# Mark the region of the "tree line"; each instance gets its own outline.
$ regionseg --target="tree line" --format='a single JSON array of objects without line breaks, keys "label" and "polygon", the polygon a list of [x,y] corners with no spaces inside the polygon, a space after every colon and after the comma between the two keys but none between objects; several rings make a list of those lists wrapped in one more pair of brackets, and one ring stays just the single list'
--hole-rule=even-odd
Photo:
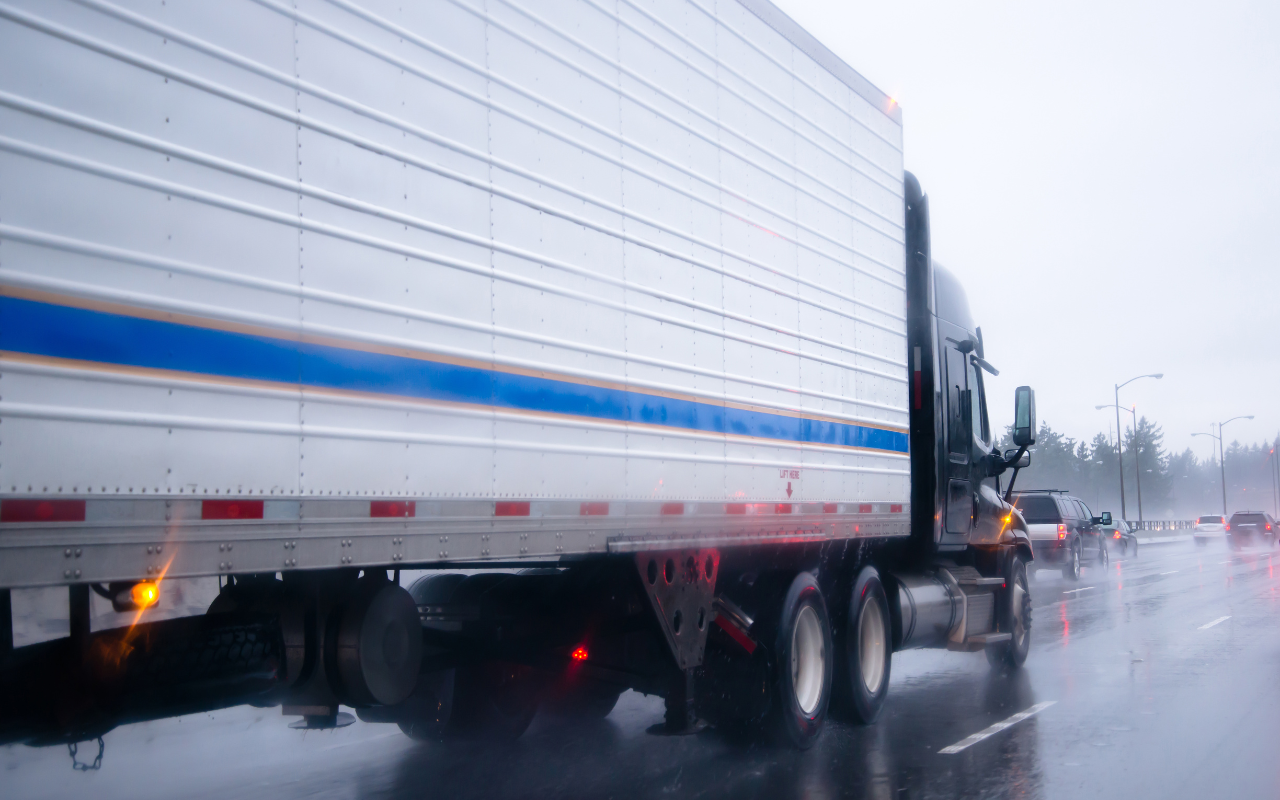
[{"label": "tree line", "polygon": [[[1189,448],[1178,454],[1165,452],[1162,427],[1143,417],[1123,437],[1124,490],[1127,520],[1139,519],[1139,477],[1143,519],[1183,519],[1222,512],[1222,472],[1216,455],[1201,461]],[[1084,500],[1096,514],[1110,510],[1117,518],[1121,515],[1119,471],[1116,447],[1110,437],[1099,432],[1091,441],[1078,441],[1054,430],[1043,421],[1034,446],[1030,449],[1031,465],[1021,471],[1014,489],[1065,489]],[[1225,454],[1226,500],[1228,514],[1241,510],[1261,510],[1279,516],[1273,484],[1272,454],[1280,449],[1280,436],[1275,443],[1242,444],[1236,440],[1227,445]],[[1006,429],[1000,449],[1012,448],[1011,429]]]}]

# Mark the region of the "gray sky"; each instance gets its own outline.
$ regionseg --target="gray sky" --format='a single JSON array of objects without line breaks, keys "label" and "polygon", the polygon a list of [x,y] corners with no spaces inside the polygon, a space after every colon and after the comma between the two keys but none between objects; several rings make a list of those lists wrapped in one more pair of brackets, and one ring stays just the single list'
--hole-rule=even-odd
[{"label": "gray sky", "polygon": [[991,360],[1003,373],[990,383],[993,423],[1003,427],[1011,417],[1013,387],[1027,383],[1036,389],[1039,417],[1077,439],[1114,426],[1115,410],[1095,411],[1094,405],[1112,402],[1112,385],[1143,373],[1164,372],[1164,380],[1139,380],[1122,391],[1120,400],[1164,426],[1168,448],[1208,456],[1213,440],[1189,435],[1237,414],[1257,415],[1227,426],[1227,442],[1268,440],[1280,430],[1280,66],[1280,2],[1132,3],[1086,0],[1060,4],[774,0],[779,6],[903,106],[906,163],[930,196],[935,257],[963,278]]}]

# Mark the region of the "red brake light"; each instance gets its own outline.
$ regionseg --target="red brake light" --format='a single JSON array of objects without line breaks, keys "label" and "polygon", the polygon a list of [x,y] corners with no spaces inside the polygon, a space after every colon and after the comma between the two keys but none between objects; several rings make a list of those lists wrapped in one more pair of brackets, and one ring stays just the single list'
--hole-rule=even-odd
[{"label": "red brake light", "polygon": [[588,652],[584,646],[578,646],[571,654],[571,658],[576,661],[585,661],[588,657]]},{"label": "red brake light", "polygon": [[1226,523],[1224,523],[1224,530],[1226,531],[1230,531],[1230,525]]},{"label": "red brake light", "polygon": [[1271,524],[1268,523],[1266,526],[1266,530],[1270,531],[1272,528]]},{"label": "red brake light", "polygon": [[1065,539],[1066,533],[1066,528],[1065,524],[1060,523],[1058,526],[1058,539]]},{"label": "red brake light", "polygon": [[1114,534],[1113,538],[1117,539],[1121,539],[1121,535],[1119,531],[1118,531]]}]

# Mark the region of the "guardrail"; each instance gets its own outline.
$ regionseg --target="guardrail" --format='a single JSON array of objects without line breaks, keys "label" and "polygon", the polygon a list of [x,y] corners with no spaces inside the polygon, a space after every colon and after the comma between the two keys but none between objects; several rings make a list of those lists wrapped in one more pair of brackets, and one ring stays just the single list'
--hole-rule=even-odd
[{"label": "guardrail", "polygon": [[1138,521],[1126,520],[1127,524],[1134,530],[1151,531],[1165,531],[1190,530],[1195,527],[1195,519],[1189,520],[1150,520]]}]

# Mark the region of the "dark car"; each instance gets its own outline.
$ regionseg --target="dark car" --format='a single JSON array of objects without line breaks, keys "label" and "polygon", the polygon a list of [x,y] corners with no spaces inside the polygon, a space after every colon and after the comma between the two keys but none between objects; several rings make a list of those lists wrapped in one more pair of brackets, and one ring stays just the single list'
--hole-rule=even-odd
[{"label": "dark car", "polygon": [[1084,502],[1062,490],[1029,490],[1017,494],[1014,504],[1021,512],[1027,524],[1034,555],[1033,568],[1060,567],[1065,578],[1076,581],[1080,576],[1082,567],[1088,563],[1104,566],[1109,562],[1109,554],[1101,534],[1101,526],[1112,524],[1111,514],[1107,513],[1100,517],[1095,517]]},{"label": "dark car", "polygon": [[1234,549],[1264,544],[1268,546],[1275,546],[1277,533],[1275,520],[1268,513],[1257,511],[1241,511],[1233,514],[1225,527],[1229,543]]},{"label": "dark car", "polygon": [[1135,528],[1125,521],[1118,519],[1114,519],[1110,525],[1103,524],[1099,526],[1102,537],[1113,547],[1118,548],[1122,555],[1131,553],[1136,559],[1138,552],[1138,541]]}]

